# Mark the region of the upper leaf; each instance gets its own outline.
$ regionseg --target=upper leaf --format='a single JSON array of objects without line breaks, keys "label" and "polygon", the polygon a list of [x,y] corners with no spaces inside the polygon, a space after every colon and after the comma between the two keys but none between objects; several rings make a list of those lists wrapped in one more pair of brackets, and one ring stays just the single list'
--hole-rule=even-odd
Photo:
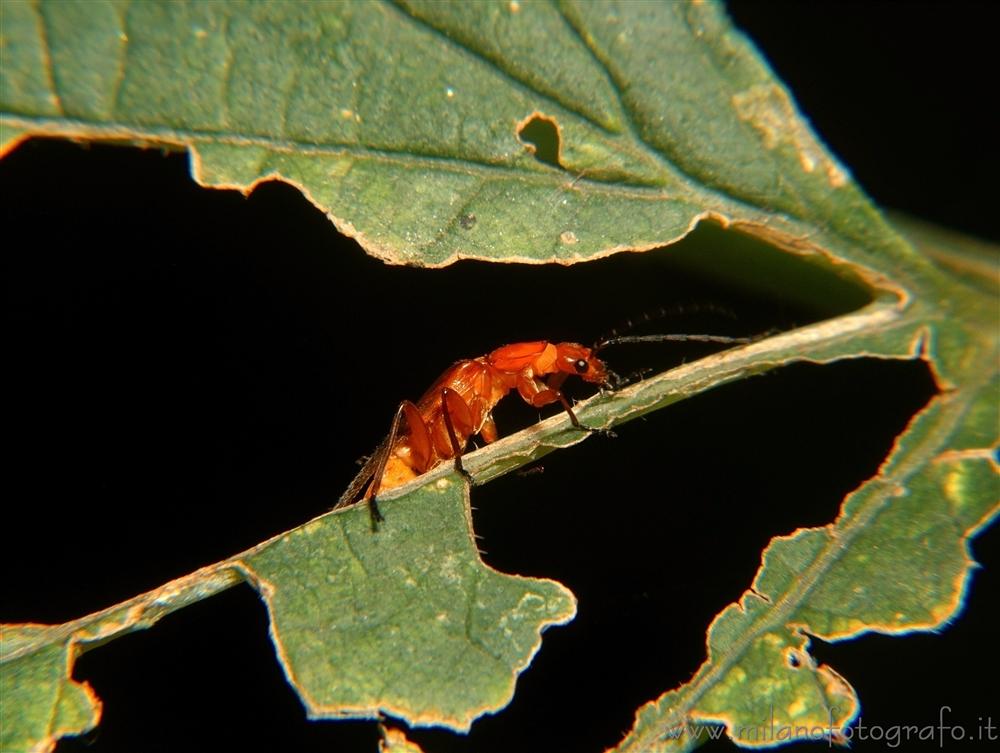
[{"label": "upper leaf", "polygon": [[[571,262],[623,249],[646,249],[679,239],[704,216],[744,224],[803,248],[824,246],[824,239],[802,240],[818,227],[833,230],[841,253],[863,255],[863,247],[908,257],[851,181],[798,118],[788,94],[713,4],[649,4],[492,2],[470,5],[407,1],[399,3],[32,3],[6,2],[3,29],[5,64],[0,72],[0,121],[7,147],[34,133],[173,145],[191,150],[196,178],[206,185],[250,190],[263,179],[279,178],[293,183],[370,252],[392,262],[438,266],[461,257]],[[557,159],[542,161],[521,130],[532,121],[555,131]]]}]

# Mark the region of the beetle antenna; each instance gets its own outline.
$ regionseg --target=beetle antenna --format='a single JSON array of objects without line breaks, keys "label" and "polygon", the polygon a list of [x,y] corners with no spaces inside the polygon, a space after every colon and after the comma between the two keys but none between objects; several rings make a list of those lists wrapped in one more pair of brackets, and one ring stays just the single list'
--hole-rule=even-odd
[{"label": "beetle antenna", "polygon": [[731,310],[711,302],[689,302],[668,306],[662,306],[644,312],[636,317],[628,319],[612,329],[597,340],[598,344],[613,340],[625,335],[642,326],[665,319],[671,319],[707,314],[732,320],[738,319],[735,313]]},{"label": "beetle antenna", "polygon": [[703,334],[653,334],[655,335],[617,336],[604,338],[595,344],[593,351],[599,351],[610,346],[625,344],[660,342],[705,342],[727,344],[744,344],[753,342],[759,338],[749,337],[738,337]]}]

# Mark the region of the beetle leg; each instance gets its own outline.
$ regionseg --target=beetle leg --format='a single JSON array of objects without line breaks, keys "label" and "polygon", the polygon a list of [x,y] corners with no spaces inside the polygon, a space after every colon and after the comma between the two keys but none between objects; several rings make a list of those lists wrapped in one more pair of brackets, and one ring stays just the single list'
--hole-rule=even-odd
[{"label": "beetle leg", "polygon": [[569,417],[574,427],[583,429],[567,399],[558,387],[550,386],[531,375],[521,373],[517,381],[517,390],[521,397],[530,405],[534,407],[540,407],[559,401]]},{"label": "beetle leg", "polygon": [[523,372],[517,375],[516,387],[519,394],[524,401],[533,407],[540,407],[549,404],[558,400],[553,390],[549,389],[545,383],[537,379],[529,372]]},{"label": "beetle leg", "polygon": [[560,390],[554,390],[556,397],[569,417],[573,426],[578,429],[581,429],[591,431],[590,427],[586,427],[581,424],[574,413],[568,400]]},{"label": "beetle leg", "polygon": [[608,429],[590,427],[581,423],[576,416],[569,401],[557,385],[563,380],[552,380],[547,384],[532,377],[524,376],[518,378],[517,387],[518,391],[522,398],[534,407],[540,407],[555,402],[559,402],[569,417],[573,426],[580,430],[599,433],[612,437],[616,436],[614,432]]},{"label": "beetle leg", "polygon": [[[455,461],[455,469],[464,475],[468,476],[462,465],[461,458],[464,448],[463,443],[459,441],[459,432],[466,438],[473,429],[471,425],[471,413],[468,406],[459,394],[450,388],[444,387],[441,392],[442,415]],[[456,423],[459,427],[456,432]]]}]

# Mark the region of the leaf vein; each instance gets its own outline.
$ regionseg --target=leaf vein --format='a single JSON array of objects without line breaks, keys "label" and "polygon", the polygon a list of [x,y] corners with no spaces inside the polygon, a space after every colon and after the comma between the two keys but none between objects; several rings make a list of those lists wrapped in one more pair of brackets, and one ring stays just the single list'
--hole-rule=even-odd
[{"label": "leaf vein", "polygon": [[128,18],[132,0],[126,0],[126,4],[118,8],[119,37],[120,43],[117,70],[112,86],[112,91],[109,100],[108,115],[116,115],[120,104],[120,100],[127,74],[130,43]]},{"label": "leaf vein", "polygon": [[519,89],[528,91],[533,95],[543,99],[577,116],[599,131],[607,135],[616,135],[618,134],[594,119],[574,103],[559,97],[557,93],[548,93],[520,77],[516,72],[502,66],[500,62],[491,58],[485,53],[470,46],[466,43],[449,35],[446,31],[435,26],[428,21],[412,14],[396,0],[388,0],[396,10],[414,23],[432,32],[452,46],[486,65],[501,75]]},{"label": "leaf vein", "polygon": [[[346,155],[361,159],[398,164],[409,169],[420,168],[451,171],[471,175],[508,176],[522,182],[558,186],[565,184],[565,174],[550,170],[533,170],[496,164],[485,160],[458,159],[430,152],[405,151],[337,143],[318,145],[260,135],[236,135],[202,129],[188,128],[181,130],[165,127],[142,126],[144,135],[136,135],[137,124],[121,123],[101,123],[75,118],[54,121],[50,118],[16,115],[0,112],[0,116],[10,125],[50,135],[115,140],[126,139],[135,144],[145,139],[196,148],[198,140],[235,146],[262,147],[276,153],[337,157]],[[584,179],[575,182],[576,187],[586,186],[590,193],[657,202],[669,201],[672,197],[659,188],[641,184],[621,183],[612,184]]]},{"label": "leaf vein", "polygon": [[[610,65],[592,44],[578,26],[576,21],[566,13],[564,3],[556,2],[555,6],[559,14],[563,19],[567,27],[593,59],[595,63],[605,75],[614,94],[625,123],[628,129],[628,135],[644,148],[645,152],[654,157],[659,163],[681,173],[679,165],[667,155],[665,155],[644,139],[638,129],[636,120],[633,112],[626,104],[622,95],[622,86],[619,79],[612,70]],[[697,182],[693,176],[683,173],[687,179]]]},{"label": "leaf vein", "polygon": [[38,31],[42,45],[43,63],[47,78],[52,101],[58,113],[65,116],[65,112],[63,108],[59,82],[55,69],[49,37],[49,23],[43,6],[36,4],[32,4],[38,18]]}]

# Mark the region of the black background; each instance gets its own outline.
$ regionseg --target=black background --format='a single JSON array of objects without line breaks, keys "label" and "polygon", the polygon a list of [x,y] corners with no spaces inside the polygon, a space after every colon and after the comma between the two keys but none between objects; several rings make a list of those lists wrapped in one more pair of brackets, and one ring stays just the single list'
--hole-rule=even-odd
[{"label": "black background", "polygon": [[[295,189],[274,182],[248,196],[194,187],[184,155],[39,140],[24,144],[0,164],[4,247],[6,506],[2,621],[58,622],[92,612],[241,550],[323,512],[354,474],[354,461],[381,439],[398,399],[417,396],[449,362],[512,341],[535,338],[591,340],[626,317],[679,302],[712,302],[737,316],[720,322],[689,314],[663,326],[743,333],[806,323],[818,315],[673,271],[665,278],[632,254],[566,270],[463,264],[438,272],[385,267],[342,236]],[[580,616],[568,627],[552,629],[507,711],[478,721],[468,738],[433,730],[412,733],[429,751],[600,750],[621,738],[637,705],[686,680],[703,660],[705,626],[747,587],[770,537],[834,519],[842,496],[874,471],[907,419],[934,393],[929,373],[918,363],[856,361],[825,367],[796,366],[706,394],[622,428],[616,441],[598,437],[544,459],[542,474],[506,477],[472,493],[487,563],[505,571],[559,579],[578,595]],[[756,39],[819,133],[877,202],[987,238],[998,238],[992,178],[1000,164],[987,103],[995,72],[991,44],[997,14],[986,6],[754,4],[730,3],[735,22]],[[120,639],[79,659],[74,676],[91,683],[105,703],[103,724],[91,735],[59,745],[65,751],[241,749],[372,750],[376,736],[373,723],[309,723],[273,658],[263,606],[249,588],[241,587],[170,616],[152,630]],[[972,546],[979,562],[963,617],[941,633],[816,645],[815,654],[847,677],[861,694],[865,724],[932,724],[943,705],[970,731],[981,716],[1000,717],[997,687],[980,688],[976,679],[995,676],[1000,534],[986,531]],[[513,402],[497,418],[508,431],[536,419]],[[694,358],[698,350],[635,357],[642,363]],[[855,750],[883,749],[885,743],[857,743]]]}]

